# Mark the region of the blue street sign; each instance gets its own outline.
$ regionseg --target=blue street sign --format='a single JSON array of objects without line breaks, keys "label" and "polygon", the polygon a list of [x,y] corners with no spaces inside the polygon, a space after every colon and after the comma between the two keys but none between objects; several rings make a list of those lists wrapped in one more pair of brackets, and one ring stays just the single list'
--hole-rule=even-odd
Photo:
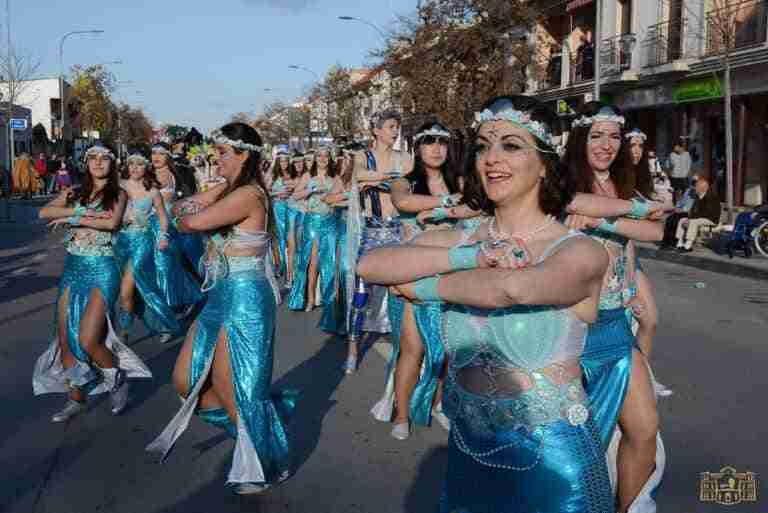
[{"label": "blue street sign", "polygon": [[27,128],[27,120],[22,118],[12,118],[11,121],[10,125],[11,129],[16,130],[26,130]]}]

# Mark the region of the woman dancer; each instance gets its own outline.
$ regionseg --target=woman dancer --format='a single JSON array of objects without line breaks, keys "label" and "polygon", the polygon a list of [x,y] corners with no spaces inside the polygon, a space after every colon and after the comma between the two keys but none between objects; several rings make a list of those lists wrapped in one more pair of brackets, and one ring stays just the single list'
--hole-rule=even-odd
[{"label": "woman dancer", "polygon": [[530,97],[500,97],[485,105],[467,162],[469,171],[464,195],[470,205],[494,216],[476,230],[436,230],[425,233],[406,246],[378,249],[361,260],[357,271],[367,280],[396,286],[410,301],[444,301],[443,335],[449,362],[444,404],[451,421],[447,472],[440,512],[563,512],[614,512],[603,452],[586,403],[579,363],[589,323],[595,320],[600,288],[608,258],[600,245],[556,222],[570,198],[565,186],[566,178],[551,137],[558,118],[547,106]]},{"label": "woman dancer", "polygon": [[322,199],[334,186],[335,167],[330,148],[326,146],[317,151],[316,159],[309,172],[302,178],[292,196],[296,200],[306,202],[306,212],[303,218],[301,241],[297,249],[294,271],[294,281],[288,300],[288,309],[310,311],[318,304],[332,303],[335,299],[334,281],[336,264],[336,256],[337,224],[333,209]]},{"label": "woman dancer", "polygon": [[[624,218],[600,219],[577,217],[572,226],[588,228],[587,233],[606,248],[610,257],[610,265],[600,298],[598,321],[590,328],[582,361],[585,386],[603,446],[608,449],[610,470],[616,464],[619,511],[645,512],[655,510],[655,503],[652,495],[663,474],[664,454],[658,431],[658,415],[647,362],[637,347],[625,310],[625,296],[633,270],[634,259],[630,251],[629,240],[654,241],[661,239],[663,227],[655,221]],[[617,108],[596,102],[586,104],[574,122],[564,158],[574,183],[573,192],[592,193],[609,198],[631,199],[635,193],[623,165],[623,116]],[[568,211],[574,214],[585,214],[572,204]]]},{"label": "woman dancer", "polygon": [[[294,199],[293,194],[286,200],[288,213],[287,217],[286,264],[286,273],[289,277],[288,282],[292,286],[295,275],[296,257],[296,249],[300,241],[303,219],[305,214],[306,206],[305,202]],[[294,181],[294,188],[303,178],[305,173],[308,171],[304,163],[304,157],[300,154],[296,154],[291,159],[291,171]]]},{"label": "woman dancer", "polygon": [[[154,255],[156,246],[161,252],[167,250],[169,243],[169,220],[165,208],[163,199],[157,188],[158,184],[152,172],[148,167],[149,161],[139,153],[132,153],[127,159],[127,180],[121,180],[121,187],[127,195],[127,203],[121,230],[117,234],[114,241],[115,256],[122,274],[118,314],[117,319],[123,341],[127,338],[136,313],[140,316],[150,332],[161,334],[160,343],[166,343],[181,329],[172,309],[168,304],[165,296],[159,287]],[[159,226],[159,239],[155,238],[150,219],[153,212],[157,215]],[[137,310],[137,299],[140,300]],[[138,291],[139,298],[135,298]]]},{"label": "woman dancer", "polygon": [[[155,258],[159,286],[165,297],[166,302],[176,311],[190,310],[202,300],[199,282],[193,274],[198,271],[204,250],[202,239],[199,234],[181,234],[176,228],[171,210],[175,202],[192,191],[189,186],[177,187],[183,182],[178,177],[169,147],[164,143],[153,145],[151,156],[152,168],[161,187],[160,192],[167,212],[172,223],[168,229],[170,246],[163,251],[155,251]],[[159,223],[159,217],[153,215],[152,223],[156,238],[161,239],[162,228]]]},{"label": "woman dancer", "polygon": [[277,232],[279,251],[279,275],[285,279],[288,284],[293,284],[293,266],[287,266],[287,245],[289,230],[289,211],[288,200],[293,192],[295,185],[295,178],[290,163],[290,158],[287,148],[282,148],[278,150],[272,168],[272,178],[271,193],[275,224]]},{"label": "woman dancer", "polygon": [[139,358],[114,333],[110,319],[120,288],[120,274],[112,248],[112,233],[120,227],[127,196],[121,191],[113,153],[102,146],[93,146],[85,154],[87,168],[79,194],[75,196],[70,188],[65,189],[40,211],[40,218],[51,220],[49,226],[67,225],[67,255],[57,297],[54,338],[49,347],[38,359],[34,369],[33,386],[35,395],[47,393],[68,393],[68,400],[64,408],[53,415],[52,422],[65,422],[86,410],[87,395],[110,392],[111,410],[115,416],[125,409],[129,400],[128,378],[150,378],[152,374]]},{"label": "woman dancer", "polygon": [[[404,440],[409,437],[411,420],[418,425],[429,426],[433,413],[444,427],[448,428],[448,422],[441,410],[441,377],[444,361],[444,354],[441,338],[441,307],[438,303],[415,304],[391,295],[388,306],[392,331],[393,349],[384,396],[371,411],[378,420],[395,423],[391,433],[395,439]],[[415,136],[415,160],[413,173],[391,182],[392,200],[405,229],[405,240],[413,238],[424,229],[448,228],[454,223],[447,219],[447,209],[458,205],[461,198],[455,172],[455,161],[450,147],[451,139],[450,131],[438,122],[424,124]],[[428,218],[429,224],[419,224],[417,214],[441,208],[443,215],[435,213]]]},{"label": "woman dancer", "polygon": [[166,455],[195,412],[205,421],[224,429],[236,440],[233,462],[226,482],[239,494],[260,493],[289,476],[289,453],[284,417],[293,407],[294,397],[288,394],[270,396],[276,314],[279,292],[274,277],[271,257],[270,202],[260,175],[261,138],[253,128],[242,123],[229,123],[212,135],[218,157],[221,175],[227,180],[226,188],[217,187],[192,197],[179,207],[185,214],[178,224],[182,232],[206,233],[209,238],[208,250],[205,258],[206,286],[209,290],[206,304],[190,329],[174,369],[173,380],[180,395],[185,398],[183,406],[163,432],[147,449]]}]

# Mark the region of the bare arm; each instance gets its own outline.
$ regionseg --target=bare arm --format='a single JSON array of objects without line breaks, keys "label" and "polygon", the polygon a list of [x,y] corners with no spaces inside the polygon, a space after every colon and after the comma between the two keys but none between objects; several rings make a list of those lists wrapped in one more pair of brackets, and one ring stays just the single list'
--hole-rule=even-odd
[{"label": "bare arm", "polygon": [[367,157],[363,152],[355,154],[354,159],[354,174],[358,182],[378,182],[386,180],[386,175],[382,172],[367,170]]},{"label": "bare arm", "polygon": [[179,232],[188,233],[210,231],[220,227],[237,224],[250,216],[254,208],[263,208],[263,200],[260,193],[254,187],[240,187],[220,200],[196,214],[186,216],[180,219],[178,226]]},{"label": "bare arm", "polygon": [[219,199],[224,194],[225,194],[229,186],[227,180],[220,183],[209,189],[204,192],[200,192],[186,198],[182,201],[187,201],[187,200],[196,202],[206,206],[210,205]]},{"label": "bare arm", "polygon": [[158,193],[154,196],[153,200],[153,204],[157,215],[161,231],[167,232],[169,228],[169,221],[167,213],[165,208],[164,201],[162,195]]},{"label": "bare arm", "polygon": [[442,206],[442,201],[440,197],[420,194],[412,194],[407,180],[402,179],[398,179],[392,182],[391,189],[391,195],[392,201],[397,210],[402,212],[415,213],[436,208]]},{"label": "bare arm", "polygon": [[117,202],[112,208],[110,217],[103,218],[87,217],[82,217],[79,222],[79,226],[91,228],[104,231],[117,231],[121,225],[126,205],[127,197],[125,192],[121,190]]},{"label": "bare arm", "polygon": [[452,273],[441,277],[438,284],[438,295],[446,302],[485,308],[497,308],[518,305],[556,305],[571,306],[579,303],[590,297],[598,297],[608,264],[608,253],[596,242],[585,239],[566,242],[565,246],[540,264],[516,270],[502,269],[478,269]]},{"label": "bare arm", "polygon": [[44,206],[39,212],[39,218],[44,219],[55,219],[65,217],[69,217],[75,215],[75,207],[66,207],[68,196],[72,193],[72,188],[66,188],[61,191],[59,195]]},{"label": "bare arm", "polygon": [[363,257],[357,265],[357,273],[365,280],[369,282],[384,285],[394,285],[406,283],[437,274],[451,272],[451,265],[448,254],[449,249],[460,241],[462,232],[451,230],[436,230],[424,233],[417,237],[412,244],[375,249]]},{"label": "bare arm", "polygon": [[640,220],[622,218],[616,221],[616,233],[635,241],[642,242],[657,242],[663,240],[664,227],[664,223],[660,221]]}]

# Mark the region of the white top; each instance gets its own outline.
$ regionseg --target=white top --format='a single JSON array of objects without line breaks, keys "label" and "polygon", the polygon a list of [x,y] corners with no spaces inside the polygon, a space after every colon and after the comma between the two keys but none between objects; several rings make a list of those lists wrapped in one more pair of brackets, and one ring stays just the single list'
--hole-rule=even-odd
[{"label": "white top", "polygon": [[689,176],[691,168],[691,159],[690,154],[686,151],[679,154],[673,151],[670,157],[670,161],[672,168],[670,174],[672,178],[686,178]]}]

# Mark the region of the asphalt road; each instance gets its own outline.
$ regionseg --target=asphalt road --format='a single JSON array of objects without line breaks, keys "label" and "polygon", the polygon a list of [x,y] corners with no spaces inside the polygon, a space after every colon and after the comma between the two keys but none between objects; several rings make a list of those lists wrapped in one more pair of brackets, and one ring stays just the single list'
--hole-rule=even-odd
[{"label": "asphalt road", "polygon": [[[445,462],[446,433],[440,426],[419,430],[405,443],[389,437],[389,426],[374,421],[367,412],[383,390],[388,344],[380,340],[366,355],[359,373],[346,378],[339,369],[346,355],[344,345],[325,336],[314,327],[320,315],[281,311],[274,377],[276,388],[299,388],[303,393],[291,425],[297,475],[265,496],[244,498],[233,495],[223,486],[231,457],[232,442],[195,418],[164,465],[159,464],[142,450],[174,415],[179,403],[168,379],[180,345],[161,346],[156,339],[139,336],[130,343],[154,371],[155,380],[135,383],[131,408],[118,418],[110,416],[107,400],[93,403],[89,412],[66,425],[50,424],[49,417],[62,403],[61,396],[32,397],[30,378],[33,362],[50,340],[57,279],[64,257],[57,235],[47,235],[36,225],[0,225],[0,476],[0,511],[19,513],[195,513],[264,512],[359,513],[434,512]],[[757,473],[759,479],[768,476],[765,394],[768,388],[768,284],[667,263],[643,261],[654,283],[663,316],[653,362],[658,379],[675,392],[660,402],[662,430],[668,453],[667,473],[658,499],[660,513],[717,512],[760,513],[768,512],[768,487],[761,488],[759,502],[727,507],[698,501],[700,472],[715,472],[727,465]]]}]

